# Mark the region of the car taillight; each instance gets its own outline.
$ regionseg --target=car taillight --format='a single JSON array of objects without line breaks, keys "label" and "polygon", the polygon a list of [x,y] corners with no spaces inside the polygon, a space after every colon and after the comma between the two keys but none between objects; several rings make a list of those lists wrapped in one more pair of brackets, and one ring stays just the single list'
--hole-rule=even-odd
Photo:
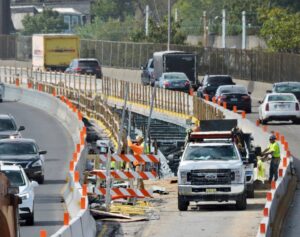
[{"label": "car taillight", "polygon": [[241,97],[243,101],[244,100],[250,100],[250,96],[246,95]]},{"label": "car taillight", "polygon": [[265,110],[268,111],[269,111],[269,104],[267,103],[265,107]]},{"label": "car taillight", "polygon": [[73,69],[76,71],[80,71],[82,69],[79,67]]},{"label": "car taillight", "polygon": [[97,66],[99,67],[96,67],[96,70],[99,71],[101,70],[101,67]]},{"label": "car taillight", "polygon": [[299,103],[296,103],[296,108],[295,106],[296,111],[299,111]]},{"label": "car taillight", "polygon": [[163,83],[165,87],[166,87],[170,86],[170,82],[166,81]]}]

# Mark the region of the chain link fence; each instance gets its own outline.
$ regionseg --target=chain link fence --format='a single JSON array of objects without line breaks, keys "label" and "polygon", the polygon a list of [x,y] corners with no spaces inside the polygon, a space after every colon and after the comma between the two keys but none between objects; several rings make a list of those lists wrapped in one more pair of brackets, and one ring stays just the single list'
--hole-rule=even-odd
[{"label": "chain link fence", "polygon": [[[207,73],[212,74],[229,74],[236,78],[240,79],[266,82],[271,83],[281,81],[297,81],[300,77],[300,72],[299,68],[300,62],[300,55],[296,54],[276,53],[270,53],[257,50],[224,49],[210,48],[206,48],[194,46],[180,45],[171,45],[171,50],[180,50],[198,54],[198,72],[202,75]],[[140,69],[153,54],[152,52],[166,50],[166,44],[137,43],[129,42],[119,42],[81,39],[81,57],[95,57],[105,66],[112,67],[134,69]],[[31,37],[17,36],[10,36],[0,35],[0,59],[11,59],[25,61],[31,60]]]}]

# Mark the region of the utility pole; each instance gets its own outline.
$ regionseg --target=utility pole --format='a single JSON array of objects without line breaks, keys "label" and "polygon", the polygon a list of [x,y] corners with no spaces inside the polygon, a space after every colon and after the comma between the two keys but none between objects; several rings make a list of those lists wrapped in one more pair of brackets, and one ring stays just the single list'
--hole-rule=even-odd
[{"label": "utility pole", "polygon": [[204,47],[208,47],[208,33],[207,18],[206,11],[203,11],[203,37]]},{"label": "utility pole", "polygon": [[146,10],[145,25],[145,35],[148,36],[149,34],[149,5],[146,5]]},{"label": "utility pole", "polygon": [[6,35],[10,34],[10,32],[12,28],[11,12],[10,9],[10,1],[8,0],[0,0],[0,34],[4,34]]},{"label": "utility pole", "polygon": [[170,0],[168,0],[168,38],[167,49],[169,52],[170,48],[171,34],[171,7]]},{"label": "utility pole", "polygon": [[246,13],[244,10],[242,13],[242,49],[246,49]]},{"label": "utility pole", "polygon": [[222,48],[226,48],[226,13],[224,8],[222,11]]}]

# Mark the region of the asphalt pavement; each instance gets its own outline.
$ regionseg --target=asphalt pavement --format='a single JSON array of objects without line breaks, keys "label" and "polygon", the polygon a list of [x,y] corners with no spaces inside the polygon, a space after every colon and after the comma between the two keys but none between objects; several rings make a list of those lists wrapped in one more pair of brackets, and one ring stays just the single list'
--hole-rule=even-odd
[{"label": "asphalt pavement", "polygon": [[68,166],[68,161],[72,155],[73,145],[71,137],[61,123],[59,122],[53,117],[42,111],[20,103],[11,102],[0,103],[0,113],[10,113],[15,117],[18,126],[23,125],[27,128],[22,133],[23,137],[32,138],[36,140],[41,150],[47,150],[48,152],[45,156],[45,183],[36,188],[34,206],[35,223],[34,226],[27,226],[21,225],[21,237],[27,237],[40,236],[38,232],[42,229],[47,230],[48,236],[56,232],[63,224],[63,214],[65,210],[65,206],[61,198],[60,192],[65,182]]}]

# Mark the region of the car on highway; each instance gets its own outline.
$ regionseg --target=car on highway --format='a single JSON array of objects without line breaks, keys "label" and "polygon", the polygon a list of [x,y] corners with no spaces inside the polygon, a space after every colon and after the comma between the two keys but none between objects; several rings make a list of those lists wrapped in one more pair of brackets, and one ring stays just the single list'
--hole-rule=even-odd
[{"label": "car on highway", "polygon": [[23,126],[17,127],[15,119],[12,115],[8,114],[0,114],[0,139],[4,139],[11,138],[9,139],[21,138],[21,133],[19,132],[25,130],[25,127]]},{"label": "car on highway", "polygon": [[5,164],[16,164],[21,166],[24,170],[29,178],[34,180],[41,184],[44,183],[44,166],[45,160],[44,156],[47,152],[39,149],[38,145],[33,139],[17,138],[15,139],[4,139],[0,140],[0,160]]},{"label": "car on highway", "polygon": [[4,85],[5,84],[0,82],[0,103],[4,102],[3,101],[5,88]]},{"label": "car on highway", "polygon": [[154,65],[153,58],[150,58],[145,65],[144,67],[142,64],[141,69],[142,70],[141,77],[141,83],[144,85],[150,85],[152,81],[153,83],[154,81]]},{"label": "car on highway", "polygon": [[282,82],[274,83],[273,86],[272,91],[266,91],[269,93],[291,93],[295,95],[299,102],[300,100],[300,82],[290,81],[292,82]]},{"label": "car on highway", "polygon": [[21,198],[22,202],[19,206],[19,215],[21,220],[25,220],[26,225],[33,225],[34,223],[34,200],[35,196],[34,192],[34,188],[38,186],[38,183],[35,181],[30,181],[22,167],[18,165],[5,165],[4,166],[2,162],[0,162],[0,172],[4,173],[6,177],[7,177],[10,183],[10,186],[14,188],[18,188],[18,193],[17,195]]},{"label": "car on highway", "polygon": [[65,71],[65,73],[74,73],[81,74],[94,75],[98,78],[102,78],[102,70],[101,66],[99,62],[96,58],[77,58],[72,60],[69,66]]},{"label": "car on highway", "polygon": [[268,93],[263,100],[264,101],[259,101],[260,104],[258,112],[259,112],[259,119],[262,124],[265,124],[270,121],[274,120],[281,121],[285,121],[292,120],[292,122],[297,123],[298,123],[300,119],[300,115],[299,102],[294,94],[290,93]]},{"label": "car on highway", "polygon": [[247,112],[247,113],[251,113],[252,109],[250,92],[248,92],[247,88],[243,86],[239,85],[226,85],[222,86],[219,86],[215,94],[216,100],[222,104],[226,102],[228,110],[229,109],[233,109],[233,106],[236,106],[238,110],[243,110]]},{"label": "car on highway", "polygon": [[189,93],[191,86],[190,81],[186,75],[185,73],[179,72],[166,72],[168,73],[163,73],[156,83],[156,85],[160,88],[171,90],[184,92]]},{"label": "car on highway", "polygon": [[205,75],[202,80],[198,89],[197,90],[197,96],[203,98],[205,98],[206,95],[208,95],[210,100],[215,96],[216,90],[217,90],[219,86],[226,85],[235,85],[235,83],[233,81],[231,76],[227,75]]}]

